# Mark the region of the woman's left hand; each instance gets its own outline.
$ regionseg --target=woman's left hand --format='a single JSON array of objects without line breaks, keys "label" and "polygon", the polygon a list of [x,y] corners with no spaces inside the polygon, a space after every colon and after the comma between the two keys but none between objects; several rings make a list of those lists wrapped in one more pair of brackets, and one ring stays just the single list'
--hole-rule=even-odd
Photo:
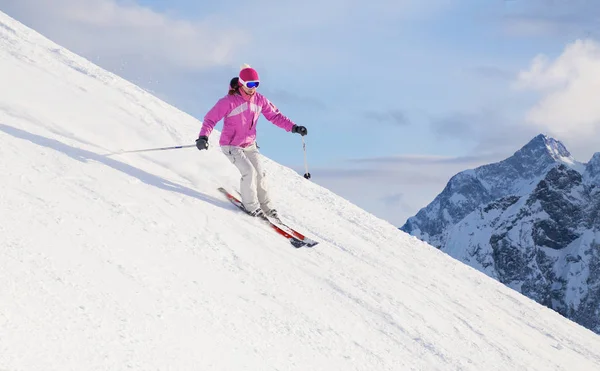
[{"label": "woman's left hand", "polygon": [[307,131],[306,127],[302,126],[293,125],[292,132],[297,133],[303,136],[307,135]]}]

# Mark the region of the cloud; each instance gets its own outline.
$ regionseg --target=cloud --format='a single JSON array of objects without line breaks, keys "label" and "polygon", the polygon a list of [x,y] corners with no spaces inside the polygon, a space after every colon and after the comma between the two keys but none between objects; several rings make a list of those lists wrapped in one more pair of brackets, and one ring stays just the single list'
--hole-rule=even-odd
[{"label": "cloud", "polygon": [[[516,150],[546,129],[525,124],[522,116],[525,109],[521,110],[519,106],[523,102],[515,102],[512,98],[504,102],[498,101],[492,108],[486,107],[470,111],[456,112],[437,117],[430,118],[431,131],[435,134],[436,139],[447,144],[454,142],[458,147],[460,152],[465,153],[464,159],[477,158],[497,159],[510,156]],[[526,99],[513,92],[514,99],[526,102]]]},{"label": "cloud", "polygon": [[558,1],[554,0],[515,0],[505,7],[506,13],[504,18],[506,31],[511,35],[524,36],[554,36],[570,34],[580,35],[587,35],[596,34],[599,30],[596,15],[600,13],[600,2],[595,1],[579,0]]},{"label": "cloud", "polygon": [[367,111],[363,113],[363,117],[370,120],[374,122],[380,123],[391,124],[401,126],[406,126],[410,124],[410,122],[406,115],[403,111],[397,110],[391,109],[393,110],[381,111],[377,111],[373,110]]},{"label": "cloud", "polygon": [[431,125],[435,133],[439,136],[463,138],[467,135],[473,135],[477,133],[477,128],[485,124],[485,116],[480,113],[472,113],[457,112],[432,120]]},{"label": "cloud", "polygon": [[222,22],[218,19],[207,18],[199,21],[181,20],[134,3],[114,0],[0,0],[0,5],[3,11],[77,53],[114,71],[132,69],[167,70],[172,69],[194,71],[210,67],[226,65],[231,62],[233,52],[240,40],[241,30],[231,26],[230,22]]},{"label": "cloud", "polygon": [[528,69],[521,71],[516,82],[516,87],[523,90],[535,91],[540,97],[538,102],[528,112],[526,116],[527,123],[538,130],[547,132],[574,147],[581,148],[586,148],[585,155],[589,156],[594,152],[600,150],[600,107],[598,103],[600,80],[600,44],[592,40],[579,40],[568,45],[560,56],[554,59],[541,55],[537,56],[531,63]]},{"label": "cloud", "polygon": [[397,156],[390,156],[367,158],[352,159],[346,161],[356,164],[364,163],[365,164],[376,164],[380,166],[384,165],[402,166],[406,165],[419,167],[420,166],[429,166],[438,165],[443,166],[452,165],[460,167],[466,167],[489,160],[495,159],[498,156],[479,156],[465,156],[455,157],[443,156],[421,155],[399,155]]},{"label": "cloud", "polygon": [[433,173],[429,175],[424,171],[409,172],[369,169],[362,168],[341,170],[337,168],[311,168],[312,181],[332,191],[369,212],[399,227],[404,224],[407,218],[416,214],[419,210],[430,202],[442,190],[449,178],[444,178],[445,173]]},{"label": "cloud", "polygon": [[[434,199],[444,188],[450,178],[458,172],[503,159],[496,157],[452,157],[436,156],[404,155],[400,156],[374,157],[348,159],[332,167],[320,167],[311,169],[312,181],[331,190],[377,216],[399,227],[404,224],[407,218],[414,215]],[[299,173],[304,170],[298,169]]]}]

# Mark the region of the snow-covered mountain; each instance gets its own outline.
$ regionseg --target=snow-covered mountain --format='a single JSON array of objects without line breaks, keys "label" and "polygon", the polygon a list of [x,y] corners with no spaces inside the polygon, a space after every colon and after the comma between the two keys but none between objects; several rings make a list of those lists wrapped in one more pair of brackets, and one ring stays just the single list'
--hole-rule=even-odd
[{"label": "snow-covered mountain", "polygon": [[[104,156],[108,152],[193,143],[201,123],[133,85],[76,56],[0,12],[0,266],[0,371],[192,370],[558,370],[600,370],[600,337],[454,259],[265,157],[274,197],[283,218],[321,243],[313,249],[297,249],[260,222],[239,212],[216,190],[219,185],[234,188],[239,181],[238,173],[217,147],[218,133],[211,135],[211,149],[202,152],[192,149]],[[302,157],[300,137],[281,131],[281,140],[297,146]]]},{"label": "snow-covered mountain", "polygon": [[451,179],[443,191],[433,202],[407,221],[401,229],[439,248],[453,257],[481,271],[542,304],[551,308],[600,334],[600,153],[596,153],[587,164],[577,163],[560,141],[543,135],[539,135],[506,160],[459,173]]}]

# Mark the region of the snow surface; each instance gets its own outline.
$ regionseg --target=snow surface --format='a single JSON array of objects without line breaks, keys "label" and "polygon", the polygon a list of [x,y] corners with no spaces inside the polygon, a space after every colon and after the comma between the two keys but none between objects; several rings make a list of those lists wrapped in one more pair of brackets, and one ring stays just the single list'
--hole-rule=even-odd
[{"label": "snow surface", "polygon": [[[191,149],[104,156],[112,151],[190,144],[197,135],[201,123],[120,78],[102,70],[0,13],[0,282],[0,371],[42,370],[520,370],[600,370],[600,340],[598,336],[366,212],[290,170],[266,158],[274,198],[283,217],[321,243],[313,249],[296,249],[259,221],[238,213],[215,189],[222,184],[233,189],[240,176],[217,147],[218,133],[212,136],[210,151]],[[280,138],[301,151],[300,137],[282,131]]]}]

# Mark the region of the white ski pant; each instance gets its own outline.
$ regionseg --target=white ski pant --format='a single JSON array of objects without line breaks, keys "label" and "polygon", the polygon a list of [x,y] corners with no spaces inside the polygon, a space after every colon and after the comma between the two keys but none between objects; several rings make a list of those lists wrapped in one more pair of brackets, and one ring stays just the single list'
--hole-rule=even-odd
[{"label": "white ski pant", "polygon": [[260,207],[267,213],[271,208],[271,203],[268,192],[266,178],[266,174],[262,166],[259,156],[259,152],[255,143],[245,148],[233,146],[221,146],[222,151],[237,168],[241,172],[240,191],[244,207],[251,212]]}]

